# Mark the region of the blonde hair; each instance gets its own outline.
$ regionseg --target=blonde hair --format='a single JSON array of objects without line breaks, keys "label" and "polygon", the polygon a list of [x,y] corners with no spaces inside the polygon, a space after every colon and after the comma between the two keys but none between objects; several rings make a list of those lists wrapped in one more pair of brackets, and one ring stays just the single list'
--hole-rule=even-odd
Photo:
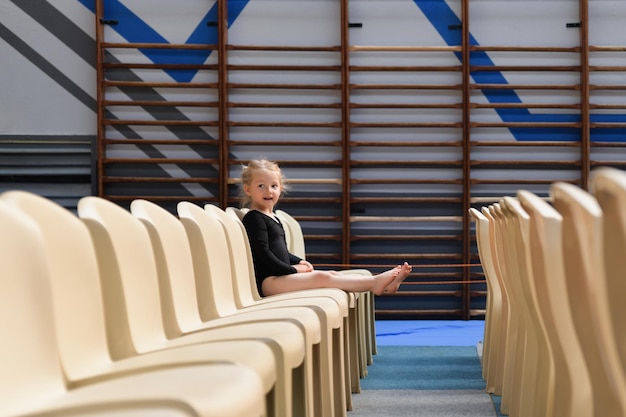
[{"label": "blonde hair", "polygon": [[249,196],[244,193],[244,185],[251,185],[255,173],[261,171],[269,171],[278,173],[282,193],[286,191],[286,187],[284,183],[284,177],[280,168],[276,162],[263,158],[252,160],[246,165],[242,165],[240,191],[240,204],[242,208],[246,208],[250,206],[251,200]]}]

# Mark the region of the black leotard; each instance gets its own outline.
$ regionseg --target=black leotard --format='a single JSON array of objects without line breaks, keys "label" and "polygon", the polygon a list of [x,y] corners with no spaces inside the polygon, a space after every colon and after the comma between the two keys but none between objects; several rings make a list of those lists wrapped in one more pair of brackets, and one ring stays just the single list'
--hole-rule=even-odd
[{"label": "black leotard", "polygon": [[244,217],[242,221],[246,229],[250,243],[254,264],[255,276],[259,293],[262,295],[261,285],[264,279],[270,276],[278,276],[296,273],[298,271],[291,265],[298,264],[302,259],[290,253],[289,254],[286,242],[284,229],[280,221],[255,210],[250,210]]}]

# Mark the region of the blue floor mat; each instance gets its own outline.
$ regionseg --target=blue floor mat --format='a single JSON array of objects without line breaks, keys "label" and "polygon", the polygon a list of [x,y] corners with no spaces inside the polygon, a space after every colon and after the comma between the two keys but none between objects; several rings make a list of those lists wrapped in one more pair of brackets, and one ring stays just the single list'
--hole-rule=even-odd
[{"label": "blue floor mat", "polygon": [[478,320],[464,321],[460,320],[376,320],[376,341],[378,346],[476,346],[484,337],[484,320]]}]

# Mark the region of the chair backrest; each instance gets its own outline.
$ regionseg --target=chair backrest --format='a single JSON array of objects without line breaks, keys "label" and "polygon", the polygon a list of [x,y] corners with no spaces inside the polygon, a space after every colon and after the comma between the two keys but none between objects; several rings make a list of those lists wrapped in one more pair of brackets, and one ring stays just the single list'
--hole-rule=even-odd
[{"label": "chair backrest", "polygon": [[235,299],[239,308],[250,306],[260,299],[256,285],[254,274],[254,266],[250,247],[245,228],[239,219],[236,215],[230,215],[225,211],[216,206],[211,204],[204,205],[205,211],[219,220],[224,228],[229,246],[230,252],[231,269],[234,275],[234,279]]},{"label": "chair backrest", "polygon": [[497,280],[494,261],[491,248],[492,244],[489,231],[489,219],[483,215],[480,211],[474,208],[470,208],[469,213],[475,222],[476,243],[480,260],[487,285],[487,301],[485,317],[485,327],[483,345],[483,378],[486,380],[488,392],[495,392],[495,375],[497,367],[498,353],[498,346],[501,340],[502,296],[499,284]]},{"label": "chair backrest", "polygon": [[52,303],[48,275],[48,267],[42,238],[35,224],[24,214],[4,203],[0,203],[0,260],[2,267],[0,278],[0,326],[5,334],[0,345],[0,407],[3,415],[16,415],[27,409],[64,393],[65,389],[59,361],[54,327]]},{"label": "chair backrest", "polygon": [[295,218],[288,213],[282,210],[276,210],[275,213],[283,225],[285,230],[286,238],[289,251],[293,254],[303,259],[306,259],[306,250],[304,236],[301,226]]},{"label": "chair backrest", "polygon": [[626,389],[624,389],[624,373],[621,367],[614,334],[612,330],[609,308],[603,257],[602,210],[593,196],[580,188],[571,184],[563,183],[554,183],[550,189],[554,205],[563,218],[563,244],[565,260],[565,272],[568,279],[568,293],[578,336],[590,372],[594,401],[595,415],[626,415]]},{"label": "chair backrest", "polygon": [[[113,340],[121,342],[123,346],[131,346],[134,351],[116,350],[111,352],[114,359],[151,351],[158,347],[166,340],[156,264],[149,234],[145,226],[128,211],[112,202],[99,197],[90,196],[81,198],[78,204],[78,214],[89,229],[96,251],[103,289],[106,319],[110,321]],[[116,348],[117,342],[111,345]]]},{"label": "chair backrest", "polygon": [[502,390],[504,367],[504,360],[507,350],[507,332],[510,328],[509,324],[509,317],[510,313],[509,296],[507,293],[507,289],[503,281],[502,272],[502,266],[498,259],[498,232],[496,229],[496,221],[491,212],[492,207],[482,207],[481,212],[488,221],[490,250],[494,273],[499,285],[502,305],[501,310],[500,341],[498,351],[498,358],[496,363],[494,387],[494,393],[500,395]]},{"label": "chair backrest", "polygon": [[489,220],[482,212],[474,208],[470,208],[469,213],[475,221],[476,225],[476,241],[481,263],[488,287],[490,302],[496,303],[491,307],[496,309],[499,315],[502,307],[502,299],[501,286],[498,280],[497,275],[495,261],[493,257],[492,248],[494,244],[491,240]]},{"label": "chair backrest", "polygon": [[184,226],[177,217],[157,204],[141,199],[131,201],[130,210],[133,216],[141,220],[147,228],[155,254],[161,294],[163,300],[167,303],[163,308],[165,330],[168,337],[173,338],[194,330],[202,326],[198,304],[198,295],[211,290],[202,286],[205,280],[199,280],[197,287],[191,249]]},{"label": "chair backrest", "polygon": [[554,388],[554,366],[541,308],[547,304],[544,285],[540,282],[538,287],[532,273],[531,262],[528,244],[530,228],[530,218],[517,199],[506,196],[504,200],[513,221],[512,231],[518,260],[517,276],[523,292],[523,300],[526,313],[527,345],[524,360],[524,389],[528,390],[529,395],[533,400],[530,404],[535,406],[531,412],[522,415],[552,415]]},{"label": "chair backrest", "polygon": [[[210,293],[204,294],[199,298],[200,311],[205,312],[214,309],[218,318],[234,314],[238,311],[234,293],[234,277],[230,262],[230,251],[224,228],[220,221],[198,205],[188,202],[179,202],[177,206],[178,215],[185,228],[190,243],[196,276],[196,280],[202,279],[208,281],[203,285],[211,289]],[[202,317],[204,321],[215,317],[206,318]]]},{"label": "chair backrest", "polygon": [[570,301],[566,295],[568,284],[565,273],[562,240],[562,216],[547,202],[529,191],[518,191],[518,197],[523,208],[530,215],[529,234],[527,248],[531,261],[532,275],[539,293],[545,297],[540,304],[542,314],[553,356],[555,376],[553,415],[563,415],[580,417],[593,415],[593,407],[589,374],[577,336],[572,317]]},{"label": "chair backrest", "polygon": [[624,171],[613,168],[601,168],[593,171],[591,176],[590,187],[602,209],[603,213],[604,265],[605,265],[606,286],[608,294],[608,304],[613,332],[616,336],[621,361],[622,369],[626,370],[626,333],[622,319],[626,316],[626,304],[623,299],[626,294],[626,278],[624,274],[624,255],[626,251],[626,175]]},{"label": "chair backrest", "polygon": [[10,191],[1,195],[0,199],[28,216],[38,228],[42,236],[47,258],[54,312],[54,318],[61,364],[69,381],[91,377],[100,369],[109,365],[111,361],[107,344],[107,333],[102,303],[103,295],[101,289],[95,251],[87,228],[74,214],[49,199],[25,191]]}]

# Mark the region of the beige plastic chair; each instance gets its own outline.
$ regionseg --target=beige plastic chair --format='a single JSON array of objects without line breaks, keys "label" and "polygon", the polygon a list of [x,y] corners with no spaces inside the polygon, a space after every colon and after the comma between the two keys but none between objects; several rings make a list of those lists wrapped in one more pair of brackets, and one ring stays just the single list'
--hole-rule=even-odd
[{"label": "beige plastic chair", "polygon": [[521,305],[519,284],[514,278],[516,274],[511,254],[514,249],[510,240],[510,235],[507,231],[508,224],[505,214],[506,209],[500,202],[490,206],[490,212],[495,221],[496,252],[499,265],[502,273],[503,283],[509,297],[509,319],[507,324],[506,343],[506,352],[504,356],[502,386],[501,413],[517,417],[519,413],[520,389],[523,354],[526,341],[526,335],[523,310]]},{"label": "beige plastic chair", "polygon": [[624,171],[613,168],[600,168],[593,171],[591,176],[590,187],[602,209],[603,213],[604,262],[606,278],[606,286],[608,294],[608,306],[611,317],[612,330],[615,335],[621,362],[621,369],[626,373],[626,332],[624,328],[623,319],[626,315],[624,297],[626,293],[626,280],[624,276],[624,253],[626,253],[626,175]]},{"label": "beige plastic chair", "polygon": [[485,275],[487,286],[487,293],[484,338],[482,357],[482,372],[483,378],[486,382],[486,391],[490,393],[495,393],[496,375],[498,360],[499,346],[501,342],[502,318],[502,293],[495,269],[494,260],[492,256],[492,245],[489,226],[489,219],[478,210],[474,208],[470,208],[469,213],[475,222],[476,243],[483,271]]},{"label": "beige plastic chair", "polygon": [[[35,224],[24,214],[4,203],[0,203],[0,259],[4,270],[0,277],[0,326],[12,336],[5,337],[0,345],[0,415],[7,417],[28,415],[39,416],[81,415],[86,416],[170,415],[180,417],[265,416],[264,395],[260,378],[250,369],[230,364],[196,365],[157,370],[94,383],[78,388],[67,387],[64,373],[60,365],[53,319],[54,315],[48,272],[48,263],[42,238]],[[242,389],[247,395],[241,399]]]},{"label": "beige plastic chair", "polygon": [[304,389],[304,374],[303,369],[306,347],[302,330],[298,322],[292,319],[278,318],[269,311],[214,320],[204,325],[203,330],[182,334],[177,337],[165,333],[164,317],[172,312],[164,312],[161,303],[156,261],[148,230],[140,220],[132,216],[130,212],[109,201],[96,197],[84,197],[78,203],[78,214],[88,227],[95,247],[103,286],[105,310],[110,340],[117,341],[111,346],[114,359],[211,341],[228,339],[263,340],[274,352],[277,375],[275,387],[274,404],[276,416],[290,416],[295,412],[302,414],[307,412],[309,406]]},{"label": "beige plastic chair", "polygon": [[530,215],[529,234],[527,247],[531,260],[532,275],[538,290],[546,299],[540,305],[553,355],[554,367],[554,388],[552,400],[552,415],[559,416],[583,417],[593,415],[593,401],[589,374],[577,336],[570,305],[570,300],[567,294],[574,282],[569,282],[565,274],[562,234],[562,217],[549,203],[532,193],[518,190],[518,197],[523,208]]},{"label": "beige plastic chair", "polygon": [[[122,375],[133,374],[170,367],[216,362],[231,362],[247,366],[255,370],[263,380],[265,395],[272,395],[276,377],[276,366],[273,352],[265,342],[252,340],[229,340],[221,341],[217,336],[214,342],[189,346],[145,354],[140,357],[132,356],[113,361],[108,349],[103,303],[96,255],[87,227],[74,214],[50,200],[31,193],[20,191],[9,191],[0,196],[1,201],[29,217],[36,225],[42,236],[47,255],[54,312],[54,325],[59,343],[60,361],[69,385],[74,388],[102,380],[116,378]],[[268,401],[273,404],[271,396]]]},{"label": "beige plastic chair", "polygon": [[[216,216],[223,223],[228,237],[231,250],[231,267],[235,274],[236,290],[236,303],[241,307],[264,303],[289,300],[301,300],[297,302],[309,302],[309,297],[331,295],[335,300],[339,294],[341,300],[346,299],[348,306],[348,316],[344,323],[344,330],[345,362],[347,369],[345,377],[346,385],[347,410],[352,410],[351,393],[360,393],[360,378],[362,374],[360,370],[363,361],[359,360],[359,345],[360,339],[356,331],[358,325],[355,298],[353,294],[333,289],[321,289],[302,291],[276,295],[262,298],[257,291],[252,256],[245,228],[241,222],[243,212],[235,208],[229,208],[225,211],[220,209],[216,206],[208,204],[204,209],[210,214]],[[230,212],[230,217],[226,211]],[[285,230],[289,229],[285,225]]]},{"label": "beige plastic chair", "polygon": [[512,235],[512,240],[515,246],[515,257],[517,261],[517,276],[522,292],[522,300],[526,314],[527,334],[527,340],[524,353],[521,388],[521,410],[520,415],[553,415],[554,379],[554,363],[540,304],[547,305],[544,283],[540,282],[536,283],[532,274],[531,261],[528,249],[529,221],[529,215],[522,207],[518,200],[507,196],[503,200],[512,221],[512,227],[508,230]]},{"label": "beige plastic chair", "polygon": [[[212,324],[216,318],[231,317],[242,312],[252,313],[254,311],[234,308],[232,281],[223,278],[231,276],[231,271],[220,270],[224,265],[222,252],[227,250],[226,238],[221,239],[215,235],[211,235],[211,244],[215,246],[215,250],[201,252],[194,261],[188,235],[183,224],[186,223],[188,228],[194,228],[193,222],[185,218],[180,220],[156,204],[143,200],[136,200],[131,203],[131,213],[145,224],[150,234],[153,247],[156,251],[157,265],[162,288],[166,289],[162,295],[168,297],[168,303],[172,305],[171,314],[165,314],[165,321],[175,334],[197,331]],[[304,304],[284,304],[272,306],[280,309],[275,312],[274,316],[299,322],[308,342],[307,347],[305,376],[307,377],[305,388],[311,401],[317,400],[314,390],[318,393],[323,389],[329,389],[326,380],[314,377],[314,363],[319,363],[319,350],[317,346],[321,343],[320,325],[317,314]],[[203,305],[205,324],[199,310],[198,304]],[[201,240],[197,246],[206,247],[205,243]],[[201,213],[205,214],[200,207],[196,206]],[[189,231],[195,235],[194,230]],[[219,230],[222,234],[221,225]]]},{"label": "beige plastic chair", "polygon": [[506,286],[503,280],[502,266],[498,259],[497,237],[496,222],[492,215],[489,207],[483,207],[481,211],[485,218],[488,219],[490,257],[493,264],[493,271],[499,286],[502,304],[501,309],[500,338],[497,351],[497,360],[495,368],[494,385],[494,394],[502,396],[502,390],[504,371],[504,358],[507,352],[507,338],[509,318],[510,312],[509,297]]},{"label": "beige plastic chair", "polygon": [[[367,375],[367,366],[373,363],[374,346],[376,345],[375,336],[375,324],[371,320],[374,316],[374,298],[370,292],[364,292],[360,293],[348,293],[350,302],[350,314],[355,316],[348,319],[357,323],[357,325],[349,327],[350,334],[349,337],[354,348],[351,354],[351,360],[358,361],[359,371],[359,377]],[[281,221],[284,226],[287,242],[290,248],[290,252],[303,259],[306,259],[306,248],[304,236],[302,229],[298,221],[288,213],[282,210],[276,210],[275,214]],[[366,275],[371,275],[371,272],[365,269],[353,269],[342,272]],[[352,388],[354,392],[360,392],[360,386]],[[359,379],[353,376],[354,381],[358,383]]]},{"label": "beige plastic chair", "polygon": [[[179,202],[178,213],[190,239],[197,279],[209,279],[214,298],[211,303],[220,310],[216,313],[221,316],[238,313],[242,311],[259,311],[267,309],[274,309],[279,306],[290,307],[297,305],[312,309],[318,316],[322,324],[322,340],[320,346],[320,359],[319,374],[316,380],[322,395],[320,404],[324,415],[344,416],[348,405],[346,396],[351,394],[346,388],[345,370],[346,366],[344,358],[344,314],[334,297],[325,296],[309,297],[304,298],[276,300],[276,302],[259,302],[239,308],[235,299],[236,290],[233,284],[235,277],[230,263],[231,255],[225,229],[220,220],[198,205],[188,202]],[[345,301],[345,292],[329,291],[333,295],[341,293],[341,301]]]},{"label": "beige plastic chair", "polygon": [[613,330],[604,260],[603,215],[602,210],[593,196],[580,188],[571,184],[556,183],[551,186],[551,194],[554,205],[563,218],[563,239],[565,262],[565,272],[570,284],[568,294],[579,341],[590,373],[594,407],[594,415],[600,415],[609,417],[626,415],[626,382],[618,351],[617,339],[623,330],[616,334]]}]

